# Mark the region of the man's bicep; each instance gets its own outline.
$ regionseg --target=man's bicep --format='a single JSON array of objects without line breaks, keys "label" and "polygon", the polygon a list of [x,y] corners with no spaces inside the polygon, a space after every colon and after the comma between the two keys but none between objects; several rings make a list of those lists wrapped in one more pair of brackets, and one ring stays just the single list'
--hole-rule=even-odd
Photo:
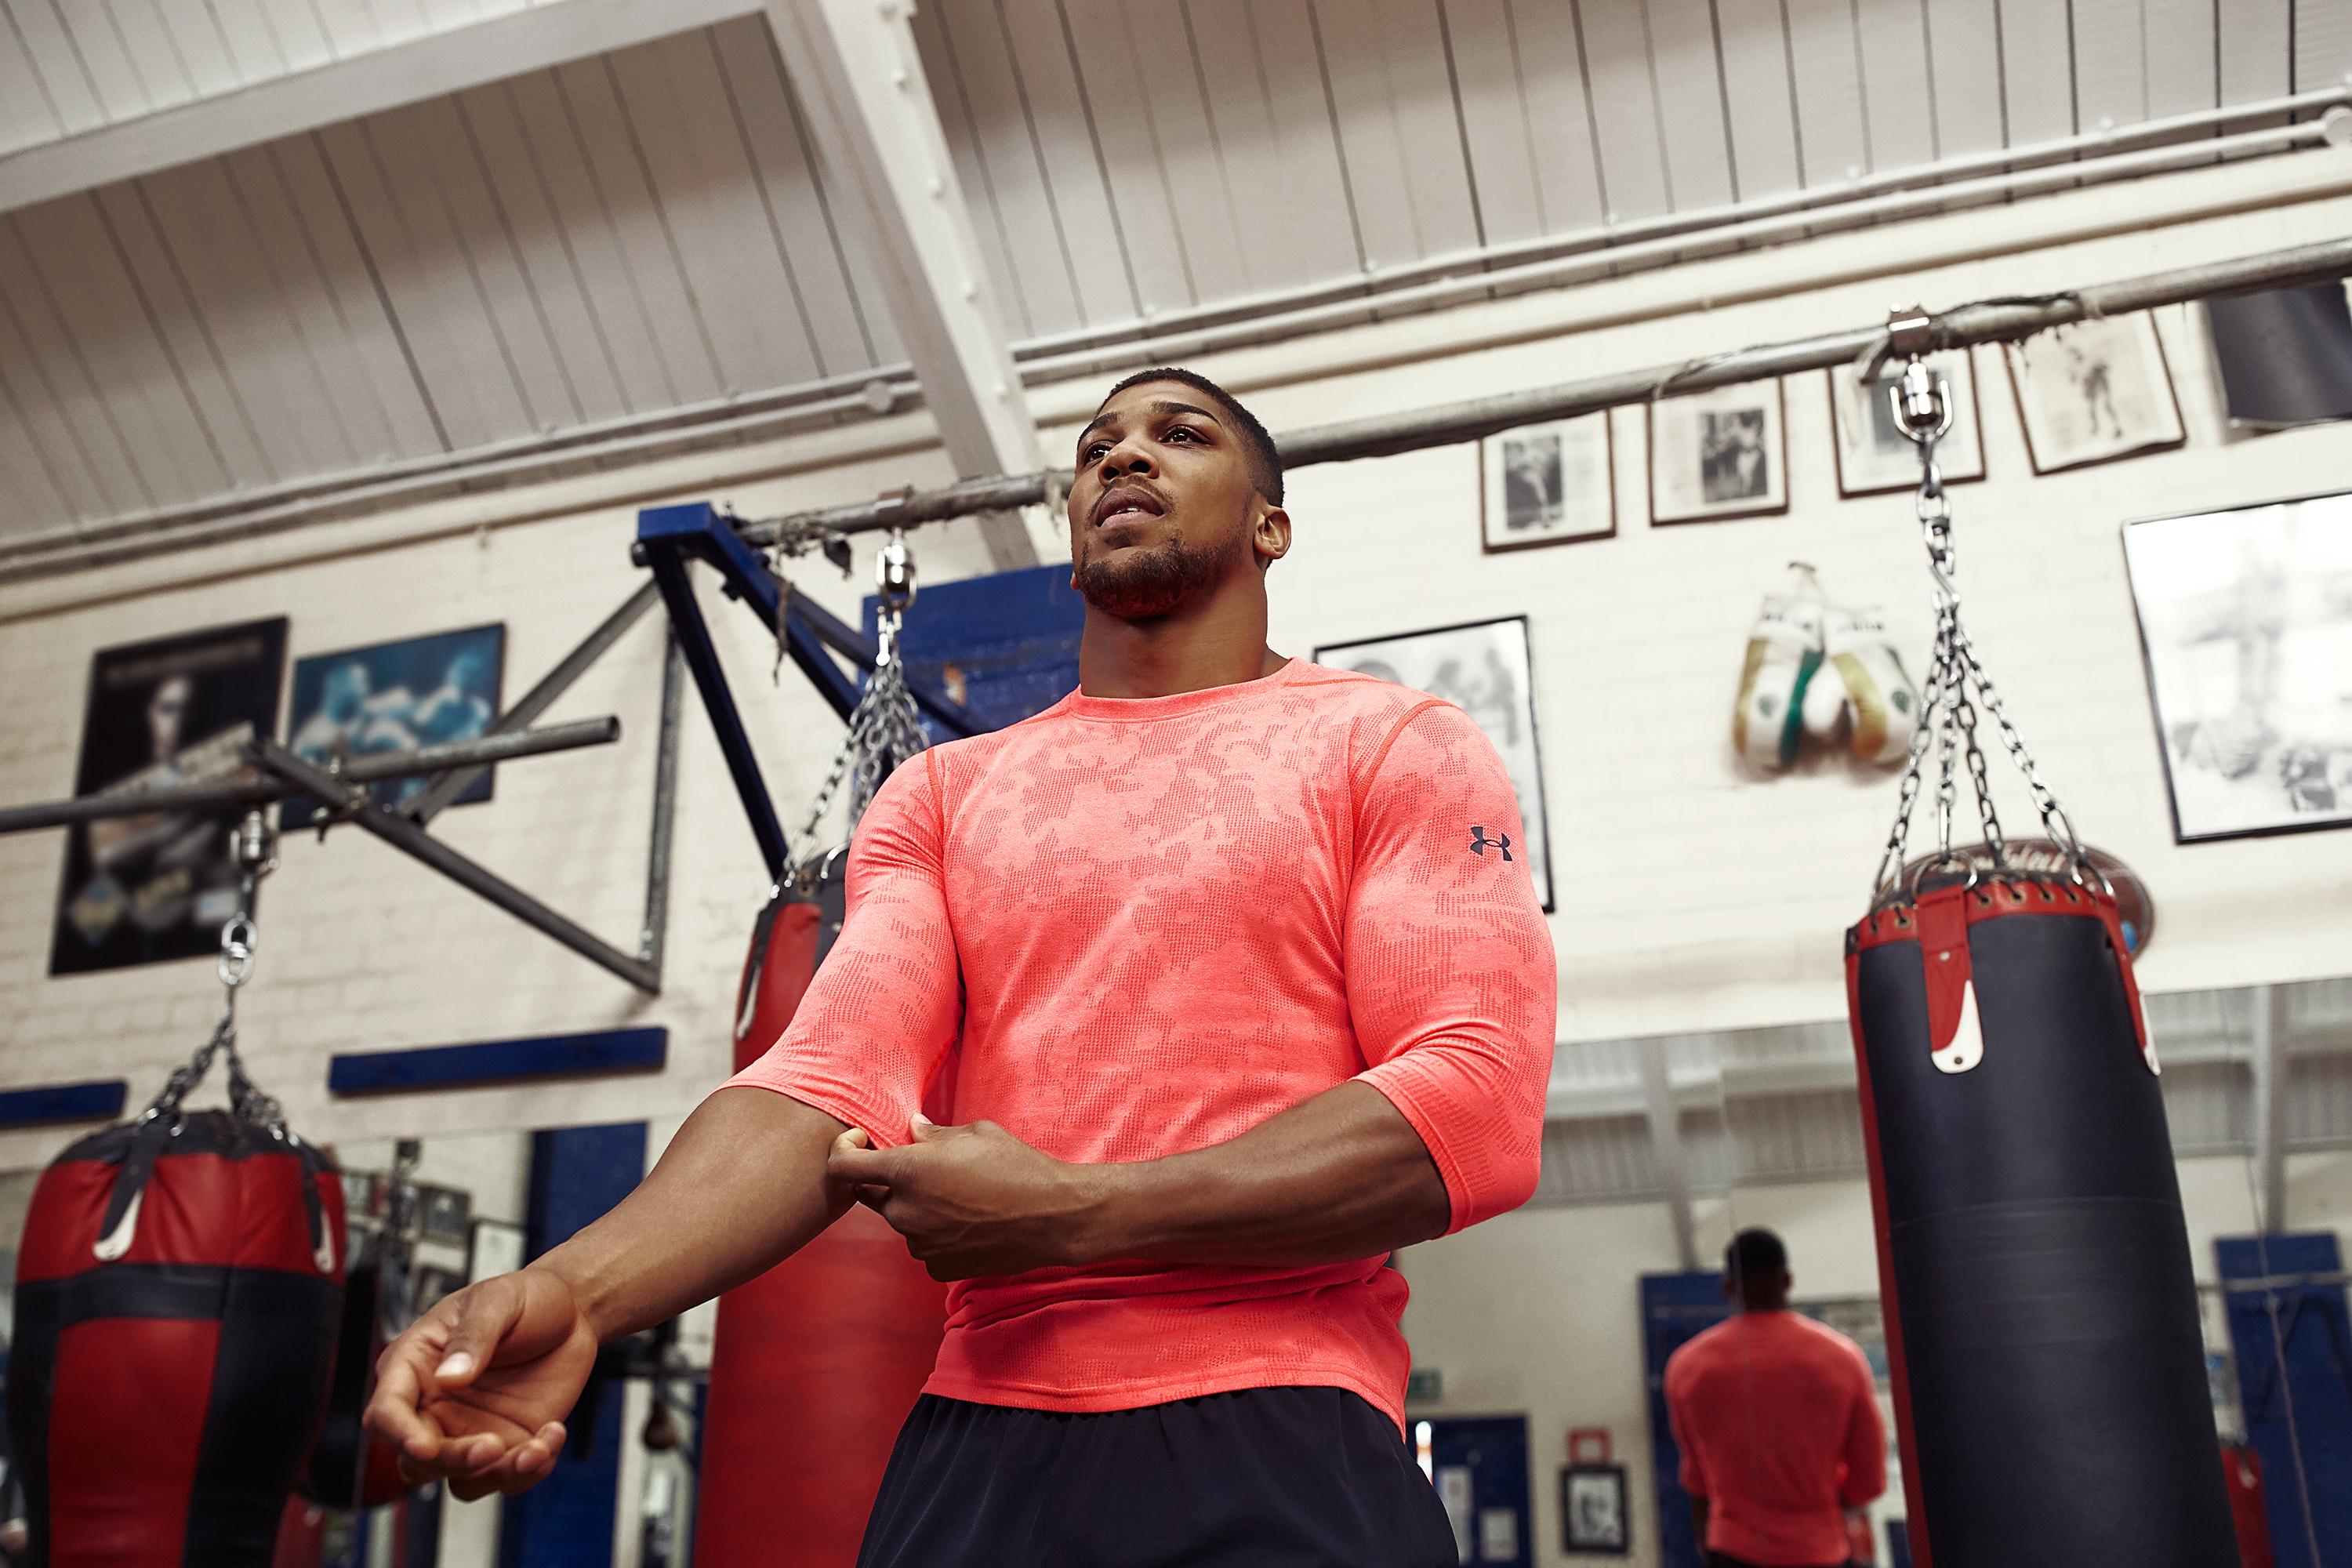
[{"label": "man's bicep", "polygon": [[1499,757],[1465,714],[1437,704],[1413,713],[1391,740],[1360,809],[1344,956],[1350,1014],[1369,1069],[1361,1076],[1389,1097],[1428,1144],[1453,1200],[1454,1229],[1522,1203],[1533,1185],[1556,1019],[1556,962],[1526,864],[1517,802]]}]

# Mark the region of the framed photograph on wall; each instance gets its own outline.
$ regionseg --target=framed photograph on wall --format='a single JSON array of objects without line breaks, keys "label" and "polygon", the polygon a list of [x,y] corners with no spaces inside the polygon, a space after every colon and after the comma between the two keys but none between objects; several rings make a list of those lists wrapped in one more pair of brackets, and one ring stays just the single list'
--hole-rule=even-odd
[{"label": "framed photograph on wall", "polygon": [[2123,541],[2179,843],[2352,826],[2352,495],[2341,494],[2275,504],[2129,523]]},{"label": "framed photograph on wall", "polygon": [[1318,647],[1312,657],[1318,663],[1364,673],[1444,699],[1463,709],[1494,744],[1511,780],[1523,824],[1522,851],[1543,909],[1551,913],[1554,904],[1526,616],[1518,616],[1405,635]]},{"label": "framed photograph on wall", "polygon": [[1660,401],[1649,407],[1651,483],[1654,523],[1663,525],[1785,512],[1789,506],[1783,392],[1778,379]]},{"label": "framed photograph on wall", "polygon": [[[246,745],[276,733],[289,621],[279,617],[103,649],[92,660],[74,793],[79,796],[251,777]],[[77,825],[69,829],[54,925],[49,973],[86,973],[218,952],[222,925],[239,909],[240,880],[228,841],[244,808],[229,806],[160,811]]]},{"label": "framed photograph on wall", "polygon": [[[1846,498],[1913,489],[1919,484],[1918,449],[1896,424],[1886,382],[1864,385],[1854,366],[1847,363],[1825,373],[1830,391],[1840,494]],[[1927,355],[1929,367],[1943,375],[1953,411],[1952,427],[1937,444],[1937,462],[1946,484],[1979,480],[1986,476],[1980,433],[1980,412],[1972,357],[1966,349]]]},{"label": "framed photograph on wall", "polygon": [[1563,1551],[1571,1553],[1601,1553],[1622,1555],[1630,1553],[1630,1520],[1626,1468],[1616,1464],[1571,1464],[1560,1470],[1560,1508]]},{"label": "framed photograph on wall", "polygon": [[[316,763],[478,738],[499,711],[504,626],[493,624],[299,658],[296,663],[289,708],[289,749]],[[377,805],[395,809],[431,784],[430,774],[376,782],[368,787]],[[288,795],[281,808],[280,826],[289,831],[311,825],[321,812],[319,803],[304,795]],[[452,804],[465,805],[491,799],[495,770],[483,772]]]},{"label": "framed photograph on wall", "polygon": [[1569,420],[1517,428],[1481,440],[1483,551],[1491,553],[1613,536],[1616,531],[1610,420],[1605,411]]},{"label": "framed photograph on wall", "polygon": [[2004,350],[2033,469],[2038,475],[2107,461],[2136,453],[2183,445],[2185,430],[2170,374],[2152,316],[2144,312],[2055,327]]}]

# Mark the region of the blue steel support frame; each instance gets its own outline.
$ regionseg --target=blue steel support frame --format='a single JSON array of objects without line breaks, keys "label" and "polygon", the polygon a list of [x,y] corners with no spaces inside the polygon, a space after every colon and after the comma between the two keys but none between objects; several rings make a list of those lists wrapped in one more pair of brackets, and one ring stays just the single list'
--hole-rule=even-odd
[{"label": "blue steel support frame", "polygon": [[[877,658],[875,642],[803,596],[793,594],[715,508],[708,502],[641,510],[631,559],[653,573],[771,876],[781,881],[791,855],[787,841],[686,571],[689,563],[699,559],[719,572],[725,595],[742,603],[772,628],[782,609],[785,651],[845,721],[860,698],[859,683],[832,656],[836,651],[868,669]],[[979,730],[970,715],[932,681],[908,672],[907,686],[920,711],[954,737],[970,736]]]}]

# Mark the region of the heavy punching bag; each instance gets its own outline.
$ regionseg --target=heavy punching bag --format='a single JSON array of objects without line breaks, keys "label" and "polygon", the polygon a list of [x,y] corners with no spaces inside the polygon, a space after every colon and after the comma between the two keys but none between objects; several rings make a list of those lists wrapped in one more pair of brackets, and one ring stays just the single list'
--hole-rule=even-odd
[{"label": "heavy punching bag", "polygon": [[[2075,1568],[2093,1562],[2150,1568],[2237,1568],[2237,1547],[2218,1456],[2190,1254],[2153,1051],[2115,897],[2042,778],[1962,626],[1934,441],[1946,423],[1940,386],[1916,356],[1894,398],[1899,424],[1923,447],[1922,518],[1937,584],[1937,641],[1873,911],[1846,934],[1847,971],[1913,1554],[1920,1568]],[[2063,871],[2024,873],[2005,847],[1976,734],[1977,709],[1994,718],[2066,863]],[[1908,869],[1901,860],[1930,735],[1938,740],[1941,853]],[[1963,755],[1987,840],[1981,847],[1952,848],[1956,763]]]},{"label": "heavy punching bag", "polygon": [[[898,1430],[931,1371],[945,1323],[945,1289],[908,1256],[902,1239],[873,1211],[854,1205],[841,1219],[781,1266],[720,1298],[703,1430],[694,1547],[696,1568],[841,1568],[853,1562]],[[735,1059],[739,1069],[760,1057],[789,1023],[843,917],[838,856],[822,878],[780,891],[756,925],[738,1003]]]},{"label": "heavy punching bag", "polygon": [[[227,1023],[141,1120],[104,1130],[71,1144],[38,1180],[21,1241],[7,1389],[7,1419],[26,1495],[32,1563],[41,1568],[240,1568],[268,1563],[289,1489],[324,1412],[341,1301],[345,1214],[339,1174],[321,1152],[299,1140],[236,1067]],[[179,1101],[221,1046],[230,1048],[235,1110],[182,1113]]]}]

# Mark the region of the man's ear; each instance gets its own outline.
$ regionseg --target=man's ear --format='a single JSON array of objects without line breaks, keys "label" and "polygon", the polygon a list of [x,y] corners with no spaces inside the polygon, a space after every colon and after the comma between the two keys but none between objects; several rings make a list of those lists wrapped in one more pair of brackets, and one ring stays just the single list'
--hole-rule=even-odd
[{"label": "man's ear", "polygon": [[1282,508],[1265,503],[1261,497],[1255,503],[1256,515],[1253,530],[1253,544],[1262,568],[1286,555],[1293,541],[1290,518]]}]

